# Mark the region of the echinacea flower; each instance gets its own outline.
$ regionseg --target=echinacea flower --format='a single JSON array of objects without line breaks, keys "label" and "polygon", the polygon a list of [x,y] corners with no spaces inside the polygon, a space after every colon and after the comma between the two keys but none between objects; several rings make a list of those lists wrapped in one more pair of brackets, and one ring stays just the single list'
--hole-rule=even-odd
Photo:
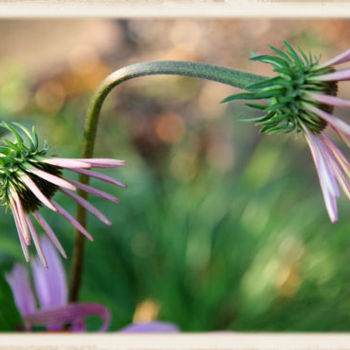
[{"label": "echinacea flower", "polygon": [[257,104],[247,103],[247,105],[266,113],[260,117],[251,120],[262,127],[259,132],[270,134],[296,132],[305,136],[315,164],[327,211],[332,222],[338,221],[337,205],[336,201],[340,194],[340,187],[350,200],[350,164],[341,151],[327,135],[325,130],[330,128],[334,130],[345,144],[350,147],[350,125],[333,115],[333,107],[350,108],[350,102],[336,96],[338,82],[350,80],[350,68],[335,70],[334,66],[350,61],[350,49],[325,63],[319,64],[319,58],[307,55],[301,50],[296,51],[285,41],[286,52],[271,46],[270,47],[277,55],[267,55],[253,56],[252,60],[271,64],[278,75],[246,87],[250,92],[233,95],[226,98],[223,102],[240,99],[247,100],[265,100],[267,104]]},{"label": "echinacea flower", "polygon": [[7,129],[15,137],[13,141],[3,138],[3,144],[0,148],[0,201],[11,209],[26,262],[30,261],[28,247],[33,241],[43,265],[47,267],[46,259],[41,247],[37,232],[32,220],[32,216],[43,229],[47,235],[64,257],[66,257],[65,251],[50,226],[40,213],[39,208],[43,205],[60,214],[72,224],[75,228],[92,241],[93,239],[90,233],[68,212],[51,198],[58,190],[67,195],[107,225],[112,224],[95,206],[74,192],[78,189],[118,204],[120,200],[111,194],[73,180],[64,178],[61,171],[65,169],[110,183],[120,187],[126,187],[126,185],[106,175],[89,170],[93,168],[112,168],[125,166],[125,161],[114,159],[95,158],[89,159],[73,159],[49,157],[47,144],[40,148],[37,134],[34,127],[31,134],[23,125],[15,123],[9,124],[2,121],[1,126]]},{"label": "echinacea flower", "polygon": [[[28,270],[23,264],[17,263],[10,273],[6,274],[6,278],[12,290],[17,308],[22,316],[26,330],[32,330],[36,326],[44,326],[51,331],[60,331],[64,329],[66,325],[70,325],[69,330],[73,332],[81,332],[86,330],[84,319],[90,316],[99,316],[104,323],[98,331],[106,331],[109,327],[111,315],[108,309],[104,305],[93,303],[74,303],[68,304],[67,291],[66,275],[59,257],[49,239],[43,236],[40,240],[42,250],[47,257],[48,264],[48,268],[44,268],[38,258],[33,259],[32,264],[35,292],[33,291]],[[36,298],[38,299],[40,307],[37,307]]]}]

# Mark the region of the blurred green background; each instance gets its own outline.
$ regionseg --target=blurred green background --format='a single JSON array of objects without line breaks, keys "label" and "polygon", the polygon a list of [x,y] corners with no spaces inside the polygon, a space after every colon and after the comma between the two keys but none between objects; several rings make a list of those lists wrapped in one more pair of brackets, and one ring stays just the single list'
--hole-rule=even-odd
[{"label": "blurred green background", "polygon": [[[219,105],[221,99],[239,90],[215,83],[180,77],[144,77],[123,84],[108,97],[103,110],[98,133],[95,156],[127,159],[127,168],[105,171],[130,186],[125,191],[97,181],[93,185],[121,197],[119,207],[94,197],[92,202],[114,222],[110,229],[89,215],[89,230],[95,238],[94,244],[88,241],[81,301],[104,303],[113,313],[111,332],[131,322],[157,319],[175,323],[184,331],[232,330],[237,331],[344,331],[350,330],[350,240],[349,203],[342,198],[339,202],[340,222],[332,225],[327,215],[310,153],[302,136],[261,136],[254,125],[239,121],[256,113],[238,103]],[[59,20],[0,21],[0,118],[36,126],[42,139],[48,138],[52,154],[68,157],[79,157],[86,109],[93,90],[108,73],[127,64],[148,60],[190,60],[218,64],[263,75],[271,74],[270,66],[248,61],[249,52],[267,53],[269,43],[282,49],[282,39],[327,59],[349,48],[350,22],[346,20],[245,19],[232,20]],[[11,215],[3,210],[0,214],[0,270],[9,270],[15,260],[24,261]],[[43,209],[45,215],[60,238],[70,256],[64,264],[69,273],[75,231],[64,219]],[[73,201],[57,193],[56,200],[74,214],[76,208]],[[340,96],[349,98],[350,91],[345,82],[340,88]],[[348,118],[340,109],[336,115]]]}]

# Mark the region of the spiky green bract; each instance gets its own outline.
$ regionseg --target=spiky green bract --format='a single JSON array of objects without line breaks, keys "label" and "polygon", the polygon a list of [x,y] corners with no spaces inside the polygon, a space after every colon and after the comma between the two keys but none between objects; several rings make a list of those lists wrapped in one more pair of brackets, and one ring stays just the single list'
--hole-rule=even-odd
[{"label": "spiky green bract", "polygon": [[42,192],[50,199],[59,187],[46,181],[27,170],[32,166],[38,168],[55,175],[60,175],[61,171],[59,167],[41,162],[47,153],[48,147],[46,141],[42,149],[39,145],[39,140],[34,126],[31,132],[20,124],[1,122],[0,127],[8,130],[13,139],[12,141],[4,135],[0,147],[0,200],[2,205],[10,206],[10,195],[11,191],[17,192],[23,205],[24,210],[27,212],[35,211],[42,204],[30,189],[29,190],[22,180],[24,175],[28,175],[35,183]]},{"label": "spiky green bract", "polygon": [[262,116],[251,120],[261,127],[260,132],[269,134],[288,133],[293,131],[300,132],[307,128],[315,134],[319,133],[326,127],[327,123],[316,114],[307,109],[305,102],[313,105],[327,112],[332,113],[332,107],[318,102],[309,97],[309,93],[317,93],[331,95],[336,95],[337,91],[337,86],[336,82],[330,82],[318,81],[314,78],[334,71],[332,67],[319,67],[319,58],[310,54],[307,55],[298,48],[298,52],[284,40],[286,48],[284,52],[272,46],[269,47],[274,51],[276,55],[254,55],[251,60],[270,64],[278,75],[250,85],[246,88],[249,92],[245,93],[235,94],[226,98],[221,102],[227,102],[235,100],[264,100],[266,104],[260,104],[246,103],[250,107],[265,112]]}]

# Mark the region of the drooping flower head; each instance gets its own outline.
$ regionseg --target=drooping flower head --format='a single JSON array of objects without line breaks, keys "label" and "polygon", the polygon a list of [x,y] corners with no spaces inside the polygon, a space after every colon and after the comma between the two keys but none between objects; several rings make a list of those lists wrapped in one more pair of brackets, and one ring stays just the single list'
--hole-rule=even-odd
[{"label": "drooping flower head", "polygon": [[107,168],[122,167],[126,165],[123,160],[95,158],[91,159],[73,159],[49,157],[47,142],[41,149],[35,127],[31,132],[20,124],[14,123],[10,124],[2,122],[0,126],[4,129],[7,129],[12,136],[13,140],[3,137],[0,149],[0,200],[2,204],[11,209],[14,219],[25,258],[30,261],[28,247],[33,241],[43,265],[48,266],[41,247],[37,232],[32,220],[33,216],[63,256],[67,257],[64,250],[50,226],[39,211],[40,206],[45,206],[66,218],[72,225],[89,239],[94,240],[89,232],[68,212],[52,199],[56,192],[60,191],[67,195],[93,214],[107,225],[111,225],[110,221],[94,206],[76,193],[77,189],[87,192],[115,203],[119,203],[119,199],[110,194],[70,179],[65,179],[62,172],[64,168],[76,173],[83,174],[122,187],[126,187],[126,185],[106,175],[89,170],[91,168]]},{"label": "drooping flower head", "polygon": [[313,157],[327,210],[331,221],[334,222],[338,220],[338,216],[336,199],[340,196],[339,185],[350,200],[350,165],[341,151],[330,139],[325,132],[328,127],[332,128],[346,144],[350,147],[350,125],[333,115],[334,107],[350,108],[350,102],[337,97],[337,86],[339,81],[350,80],[350,68],[335,70],[334,66],[350,61],[350,50],[349,50],[325,63],[319,64],[319,58],[305,53],[299,49],[298,52],[285,41],[286,50],[282,51],[274,47],[270,46],[276,55],[255,55],[252,60],[270,64],[278,75],[247,87],[248,92],[229,96],[223,102],[241,99],[246,100],[264,100],[265,104],[246,103],[247,105],[263,112],[262,116],[251,120],[261,127],[260,132],[271,134],[294,132],[304,134]]}]

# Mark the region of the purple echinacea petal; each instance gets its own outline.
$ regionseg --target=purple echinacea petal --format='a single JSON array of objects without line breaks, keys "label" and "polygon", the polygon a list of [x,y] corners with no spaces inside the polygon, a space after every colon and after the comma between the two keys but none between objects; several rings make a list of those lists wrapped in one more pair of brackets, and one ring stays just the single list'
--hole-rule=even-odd
[{"label": "purple echinacea petal", "polygon": [[350,108],[350,101],[345,100],[337,97],[335,96],[328,95],[315,93],[308,93],[312,100],[315,100],[321,103],[333,106],[346,108]]},{"label": "purple echinacea petal", "polygon": [[29,170],[30,172],[43,179],[60,187],[66,188],[75,191],[76,189],[76,187],[74,186],[66,180],[62,178],[46,172],[42,170],[38,169],[34,167],[30,167]]},{"label": "purple echinacea petal", "polygon": [[339,130],[348,135],[350,135],[350,125],[345,122],[342,120],[312,105],[308,104],[306,104],[306,108],[312,112],[316,114],[326,121],[328,123]]},{"label": "purple echinacea petal", "polygon": [[325,144],[333,155],[337,163],[341,168],[348,178],[350,179],[350,164],[345,157],[338,147],[333,143],[327,135],[323,133],[321,136]]},{"label": "purple echinacea petal", "polygon": [[311,132],[306,129],[305,131],[306,139],[308,143],[314,162],[319,179],[327,211],[332,223],[336,222],[338,219],[337,209],[335,196],[330,192],[329,185],[329,181],[327,181],[328,175],[327,170],[323,165],[324,161],[318,147],[317,140],[316,141],[317,136],[314,136]]},{"label": "purple echinacea petal", "polygon": [[5,274],[5,277],[11,288],[15,301],[16,305],[22,316],[25,316],[33,313],[36,311],[36,307],[35,298],[31,287],[28,270],[21,264],[16,263],[10,272]]},{"label": "purple echinacea petal", "polygon": [[327,184],[327,185],[332,195],[337,198],[341,195],[340,194],[333,167],[332,166],[333,155],[329,150],[320,137],[315,138],[315,139],[318,145],[318,149],[320,156],[322,160],[322,168],[324,169],[324,173],[328,175],[325,177]]},{"label": "purple echinacea petal", "polygon": [[60,214],[64,217],[79,231],[83,234],[91,241],[93,241],[94,240],[90,233],[70,214],[63,208],[57,203],[55,201],[51,200],[51,202],[55,207]]},{"label": "purple echinacea petal", "polygon": [[101,211],[100,211],[90,203],[86,200],[78,195],[70,191],[64,189],[60,189],[63,193],[70,197],[78,203],[87,210],[89,211],[105,224],[109,226],[113,224],[103,215]]},{"label": "purple echinacea petal", "polygon": [[10,201],[12,202],[12,206],[14,210],[15,216],[16,214],[15,220],[17,217],[17,223],[18,227],[21,229],[20,231],[26,245],[30,247],[31,243],[30,234],[26,223],[25,216],[25,215],[22,204],[17,192],[12,188],[11,187],[10,194]]},{"label": "purple echinacea petal", "polygon": [[48,267],[44,252],[43,252],[39,238],[35,228],[28,214],[26,214],[26,219],[29,230],[33,239],[34,244],[38,253],[40,259],[44,267],[46,268]]},{"label": "purple echinacea petal", "polygon": [[346,69],[337,70],[337,71],[330,73],[322,75],[317,76],[313,78],[310,78],[310,80],[323,81],[340,81],[349,80],[350,78],[350,68],[346,68]]},{"label": "purple echinacea petal", "polygon": [[72,168],[70,170],[98,179],[115,185],[119,187],[123,187],[123,188],[127,187],[127,185],[120,182],[109,176],[92,171],[83,169]]},{"label": "purple echinacea petal", "polygon": [[91,167],[98,168],[110,168],[121,167],[125,167],[125,160],[121,160],[106,158],[79,158],[75,160],[90,164]]},{"label": "purple echinacea petal", "polygon": [[54,308],[49,309],[36,312],[25,317],[24,320],[33,326],[35,325],[39,326],[44,325],[51,327],[59,327],[65,324],[73,323],[77,321],[80,321],[84,318],[91,316],[98,316],[103,320],[103,324],[99,330],[99,332],[103,332],[108,330],[109,325],[111,316],[109,310],[105,307],[103,305],[90,303],[81,303],[79,304],[70,304],[62,307]]},{"label": "purple echinacea petal", "polygon": [[14,202],[12,198],[10,198],[11,203],[11,207],[15,223],[15,224],[18,234],[21,246],[26,262],[30,262],[30,258],[28,248],[23,236],[24,236],[21,224],[20,225],[18,213]]},{"label": "purple echinacea petal", "polygon": [[41,191],[31,178],[27,175],[23,174],[21,177],[21,179],[25,184],[39,200],[49,208],[54,211],[58,211],[56,209],[49,200]]},{"label": "purple echinacea petal", "polygon": [[322,68],[347,62],[350,61],[350,49],[346,50],[346,51],[330,60],[323,64],[318,67]]},{"label": "purple echinacea petal", "polygon": [[61,307],[67,304],[67,288],[65,271],[57,253],[50,241],[46,237],[42,237],[41,242],[42,248],[47,258],[48,268],[44,268],[38,259],[34,259],[32,265],[34,284],[40,304],[42,310],[44,310],[56,307]]},{"label": "purple echinacea petal", "polygon": [[69,182],[73,183],[76,187],[84,191],[92,194],[99,197],[114,203],[119,204],[121,200],[112,195],[103,191],[96,189],[88,185],[84,184],[78,182],[73,180],[69,180]]},{"label": "purple echinacea petal", "polygon": [[118,333],[175,333],[180,331],[179,328],[175,325],[171,323],[156,321],[151,321],[153,322],[135,323],[127,326],[121,329]]},{"label": "purple echinacea petal", "polygon": [[44,218],[39,212],[40,211],[37,211],[33,212],[33,215],[38,222],[40,224],[47,234],[47,235],[52,242],[62,255],[65,258],[67,258],[67,256],[64,249],[56,236],[52,229]]},{"label": "purple echinacea petal", "polygon": [[57,166],[64,168],[89,168],[91,167],[88,163],[80,161],[74,159],[60,158],[46,158],[48,159],[44,159],[43,162],[49,164]]}]

